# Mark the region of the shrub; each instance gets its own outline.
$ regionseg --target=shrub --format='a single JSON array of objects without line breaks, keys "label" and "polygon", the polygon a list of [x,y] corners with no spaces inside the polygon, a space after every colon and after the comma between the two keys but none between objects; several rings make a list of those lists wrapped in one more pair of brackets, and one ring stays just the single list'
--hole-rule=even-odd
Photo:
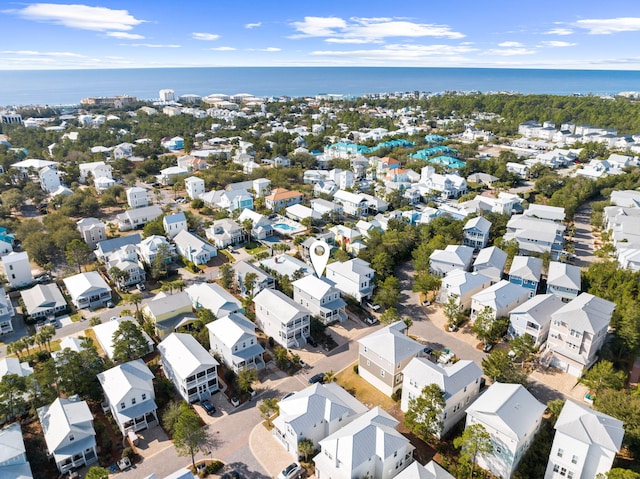
[{"label": "shrub", "polygon": [[275,345],[275,341],[273,337],[269,337],[268,340],[269,345],[272,349]]},{"label": "shrub", "polygon": [[210,463],[206,466],[205,471],[208,474],[214,474],[218,472],[224,465],[224,463],[218,460],[214,460],[214,461]]},{"label": "shrub", "polygon": [[124,458],[129,458],[131,461],[134,457],[135,455],[133,448],[129,447],[125,447],[122,452],[121,457]]},{"label": "shrub", "polygon": [[396,402],[400,400],[401,398],[402,393],[402,389],[399,389],[393,393],[391,397]]},{"label": "shrub", "polygon": [[356,364],[353,366],[353,370],[355,374],[359,374],[359,369],[358,364]]}]

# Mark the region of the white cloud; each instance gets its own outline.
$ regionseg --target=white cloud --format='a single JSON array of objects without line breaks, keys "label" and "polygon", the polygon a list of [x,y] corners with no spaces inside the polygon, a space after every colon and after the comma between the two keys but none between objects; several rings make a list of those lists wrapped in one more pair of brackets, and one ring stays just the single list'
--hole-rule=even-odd
[{"label": "white cloud", "polygon": [[273,47],[267,47],[265,48],[247,48],[246,51],[250,51],[267,52],[277,52],[281,51],[281,48]]},{"label": "white cloud", "polygon": [[209,49],[209,50],[216,51],[235,51],[236,49],[236,48],[228,46],[221,46],[219,47],[214,47]]},{"label": "white cloud", "polygon": [[393,44],[375,49],[366,49],[342,51],[328,50],[321,50],[310,52],[313,56],[336,57],[353,57],[358,60],[364,60],[377,62],[386,61],[391,61],[395,63],[406,61],[411,61],[423,59],[431,59],[436,55],[438,59],[446,57],[462,59],[460,55],[475,51],[477,50],[468,46],[432,45],[397,44]]},{"label": "white cloud", "polygon": [[569,28],[565,28],[557,27],[559,28],[554,28],[546,32],[546,34],[564,36],[573,34],[575,32],[571,29]]},{"label": "white cloud", "polygon": [[157,48],[180,48],[181,46],[182,45],[172,44],[162,44],[140,43],[133,43],[131,44],[119,44],[122,46],[138,47]]},{"label": "white cloud", "polygon": [[620,18],[600,19],[588,19],[578,20],[575,25],[580,28],[587,29],[589,34],[608,34],[635,31],[640,31],[640,17],[618,17]]},{"label": "white cloud", "polygon": [[221,36],[217,34],[207,33],[203,33],[193,32],[192,34],[192,38],[197,40],[210,41],[218,40]]},{"label": "white cloud", "polygon": [[528,55],[536,53],[536,50],[519,47],[513,48],[491,49],[484,52],[483,51],[483,55],[504,56],[509,56]]},{"label": "white cloud", "polygon": [[262,26],[262,22],[256,22],[254,23],[249,23],[245,24],[245,28],[247,29],[251,29],[260,27]]},{"label": "white cloud", "polygon": [[29,50],[6,50],[4,51],[0,51],[0,54],[5,54],[23,56],[31,56],[54,57],[82,58],[87,58],[83,55],[71,52],[44,52]]},{"label": "white cloud", "polygon": [[119,39],[130,40],[140,40],[146,38],[142,35],[125,32],[121,32],[115,31],[117,32],[109,32],[106,34],[107,36]]},{"label": "white cloud", "polygon": [[521,42],[511,41],[506,41],[498,44],[499,47],[509,48],[518,47],[522,47],[524,46]]},{"label": "white cloud", "polygon": [[542,47],[569,47],[574,46],[577,44],[575,43],[563,41],[543,41],[537,46]]},{"label": "white cloud", "polygon": [[291,23],[298,33],[289,37],[294,39],[312,37],[326,37],[325,41],[332,43],[382,43],[385,38],[396,37],[416,38],[425,37],[441,37],[453,39],[464,38],[464,34],[454,31],[447,25],[416,23],[401,19],[385,18],[358,18],[354,17],[347,20],[337,17],[316,17],[306,16],[303,21]]},{"label": "white cloud", "polygon": [[137,19],[126,10],[117,10],[104,7],[98,7],[76,4],[64,4],[36,3],[20,9],[5,10],[6,13],[14,14],[30,20],[55,24],[78,29],[99,31],[122,30],[127,31],[144,22],[144,20]]}]

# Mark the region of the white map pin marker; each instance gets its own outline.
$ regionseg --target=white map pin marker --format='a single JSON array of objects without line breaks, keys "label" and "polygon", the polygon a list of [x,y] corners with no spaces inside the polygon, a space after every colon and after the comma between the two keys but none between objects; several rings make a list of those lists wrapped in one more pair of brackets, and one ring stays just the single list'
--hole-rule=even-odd
[{"label": "white map pin marker", "polygon": [[322,276],[328,262],[330,254],[330,246],[326,243],[322,241],[317,240],[310,246],[309,253],[312,264],[318,278]]}]

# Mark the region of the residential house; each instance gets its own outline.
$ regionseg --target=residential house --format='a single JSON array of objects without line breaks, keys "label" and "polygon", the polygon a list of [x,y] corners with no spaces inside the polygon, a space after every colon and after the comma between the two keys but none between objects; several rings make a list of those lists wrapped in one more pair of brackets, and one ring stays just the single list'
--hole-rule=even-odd
[{"label": "residential house", "polygon": [[238,210],[245,210],[243,209],[254,210],[253,198],[249,192],[243,189],[236,189],[232,190],[222,190],[212,191],[205,193],[200,197],[208,206],[232,212]]},{"label": "residential house", "polygon": [[560,298],[552,294],[541,294],[535,296],[513,309],[510,314],[510,322],[508,333],[512,338],[518,337],[527,334],[533,338],[535,347],[540,347],[547,339],[549,332],[551,320],[551,315],[555,313],[562,305]]},{"label": "residential house", "polygon": [[7,228],[0,226],[0,257],[13,251],[13,246],[15,239],[13,235],[8,232]]},{"label": "residential house", "polygon": [[616,454],[620,452],[625,432],[623,422],[610,416],[570,400],[566,400],[554,427],[555,433],[544,478],[549,479],[585,479],[606,476],[613,464]]},{"label": "residential house", "polygon": [[273,235],[273,229],[267,216],[258,213],[247,209],[244,209],[238,218],[238,223],[244,226],[245,222],[251,221],[251,227],[249,240],[263,240]]},{"label": "residential house", "polygon": [[194,309],[204,308],[210,310],[217,318],[221,318],[231,313],[244,311],[241,302],[223,288],[216,283],[193,283],[183,291],[186,293],[190,300]]},{"label": "residential house", "polygon": [[46,166],[38,171],[41,189],[48,193],[54,193],[59,189],[61,185],[59,173],[56,167]]},{"label": "residential house", "polygon": [[120,231],[126,231],[138,228],[141,228],[147,223],[154,220],[162,215],[163,213],[162,209],[156,205],[152,205],[150,206],[141,207],[134,209],[128,210],[117,215],[116,218],[118,225]]},{"label": "residential house", "polygon": [[[233,264],[236,280],[240,293],[244,297],[250,296],[253,297],[264,289],[275,289],[275,278],[263,270],[252,263],[245,261],[239,261]],[[246,282],[247,276],[252,274],[256,276],[250,276],[249,279],[253,279],[252,284]],[[246,289],[248,285],[250,288]]]},{"label": "residential house", "polygon": [[467,192],[467,183],[465,179],[461,177],[456,173],[452,174],[441,174],[435,173],[434,167],[430,166],[426,166],[421,169],[421,176],[419,186],[423,195],[428,198],[432,197],[433,192],[439,193],[440,197],[445,199],[458,198]]},{"label": "residential house", "polygon": [[205,231],[206,237],[219,249],[238,244],[244,241],[246,234],[243,227],[235,221],[229,218],[222,218],[224,219],[215,220]]},{"label": "residential house", "polygon": [[397,430],[399,422],[379,407],[376,406],[319,442],[321,452],[313,458],[315,465],[315,476],[319,479],[368,477],[372,479],[391,479],[413,462],[413,447],[407,438],[400,434]]},{"label": "residential house", "polygon": [[505,384],[496,382],[482,395],[467,408],[466,428],[476,423],[482,425],[489,434],[493,448],[492,452],[486,455],[477,455],[477,465],[503,479],[509,479],[517,467],[520,461],[532,443],[535,435],[539,429],[546,406],[539,401],[520,384]]},{"label": "residential house", "polygon": [[173,239],[177,253],[187,260],[197,265],[203,264],[207,264],[211,259],[217,255],[217,248],[196,235],[182,229]]},{"label": "residential house", "polygon": [[126,189],[127,202],[132,209],[149,206],[149,202],[148,193],[146,189],[141,187],[134,187],[136,186]]},{"label": "residential house", "polygon": [[6,278],[12,288],[19,288],[33,284],[33,277],[30,266],[29,259],[27,252],[11,252],[1,258],[3,265]]},{"label": "residential house", "polygon": [[207,160],[197,157],[190,155],[185,155],[177,158],[177,166],[187,170],[187,171],[191,172],[204,170],[208,168]]},{"label": "residential house", "polygon": [[267,272],[285,276],[292,280],[298,279],[300,277],[308,275],[312,272],[310,265],[307,264],[290,255],[285,253],[260,261],[261,267],[267,271]]},{"label": "residential house", "polygon": [[187,219],[184,212],[179,212],[173,214],[167,215],[163,217],[163,225],[165,233],[168,239],[172,239],[181,231],[188,231]]},{"label": "residential house", "polygon": [[531,203],[527,209],[523,214],[528,217],[538,218],[547,221],[551,221],[557,223],[562,223],[565,219],[565,209],[561,207],[557,207],[539,204]]},{"label": "residential house", "polygon": [[347,320],[346,307],[346,303],[341,297],[340,291],[329,280],[312,275],[308,275],[293,282],[293,298],[295,302],[301,304],[310,311],[312,315],[319,317],[322,322],[326,325],[337,321],[340,322]]},{"label": "residential house", "polygon": [[479,252],[473,264],[473,272],[481,273],[481,274],[490,278],[493,284],[499,282],[502,278],[507,259],[507,253],[500,249],[494,246],[490,247],[484,248]]},{"label": "residential house", "polygon": [[263,359],[264,348],[258,341],[254,323],[249,320],[241,313],[231,313],[205,325],[209,331],[210,350],[212,354],[217,355],[226,366],[237,374],[244,369],[254,368],[259,370],[265,368],[265,363]]},{"label": "residential house", "polygon": [[273,337],[276,342],[286,348],[295,348],[305,344],[310,334],[310,319],[311,313],[304,307],[298,304],[283,293],[277,290],[265,289],[255,296],[254,300],[257,326],[268,336]]},{"label": "residential house", "polygon": [[47,447],[48,454],[52,456],[60,473],[64,474],[73,469],[89,465],[98,462],[96,438],[96,434],[93,424],[93,416],[86,402],[76,398],[57,398],[52,404],[39,408],[37,412]]},{"label": "residential house", "polygon": [[320,241],[326,244],[327,247],[331,250],[335,249],[335,239],[333,233],[328,231],[329,232],[322,233],[307,237],[299,246],[300,250],[303,260],[309,263],[311,262],[310,257],[310,249],[316,241]]},{"label": "residential house", "polygon": [[311,208],[314,213],[320,217],[326,214],[330,215],[334,213],[340,214],[344,211],[342,207],[336,203],[320,198],[315,198],[310,201]]},{"label": "residential house", "polygon": [[298,204],[302,201],[303,195],[297,191],[292,191],[282,188],[274,188],[268,196],[265,196],[265,207],[274,211],[278,211],[294,204]]},{"label": "residential house", "polygon": [[471,273],[461,270],[452,270],[441,280],[441,286],[437,301],[442,304],[447,304],[452,297],[459,306],[461,311],[468,311],[471,307],[472,296],[477,293],[491,286],[492,280],[483,274],[475,272]]},{"label": "residential house", "polygon": [[551,259],[554,260],[558,258],[563,249],[565,226],[560,223],[538,218],[533,216],[517,215],[513,215],[507,224],[507,231],[503,237],[505,241],[515,240],[518,242],[520,253],[530,255],[547,253],[551,254]]},{"label": "residential house", "polygon": [[136,246],[128,245],[119,250],[120,255],[111,255],[115,257],[108,262],[106,266],[109,277],[120,289],[146,282],[146,273],[142,265],[137,258],[137,254],[138,250]]},{"label": "residential house", "polygon": [[546,292],[556,295],[564,302],[568,302],[577,297],[581,290],[581,272],[579,267],[574,266],[559,262],[552,261],[549,265],[547,280],[547,288]]},{"label": "residential house", "polygon": [[184,138],[176,136],[172,138],[164,138],[161,143],[162,146],[167,149],[172,151],[181,150],[184,148]]},{"label": "residential house", "polygon": [[581,377],[584,371],[596,362],[598,352],[605,342],[607,330],[616,304],[587,293],[583,293],[564,305],[551,316],[551,324],[547,341],[545,354],[542,359],[548,358],[550,365],[560,369],[576,377]]},{"label": "residential house", "polygon": [[0,428],[0,477],[8,479],[33,479],[33,474],[29,463],[27,459],[26,451],[21,426],[19,422],[15,422]]},{"label": "residential house", "polygon": [[109,359],[113,360],[114,356],[114,344],[113,340],[114,334],[120,327],[123,322],[131,322],[142,331],[143,336],[148,344],[147,352],[153,352],[155,344],[152,338],[143,330],[139,326],[132,316],[122,316],[102,323],[93,327],[94,334],[99,345]]},{"label": "residential house", "polygon": [[33,369],[28,362],[20,362],[20,360],[16,358],[9,357],[0,359],[0,380],[7,375],[15,375],[26,378],[33,373]]},{"label": "residential house", "polygon": [[471,312],[470,317],[474,322],[476,317],[488,307],[494,319],[502,317],[508,317],[510,312],[516,307],[529,299],[529,290],[504,280],[502,280],[497,283],[473,295],[471,303]]},{"label": "residential house", "polygon": [[[26,309],[26,314],[32,318],[44,318],[55,315],[67,310],[68,306],[66,301],[55,282],[50,284],[39,284],[30,289],[21,291],[20,294]],[[4,309],[0,298],[0,312]]]},{"label": "residential house", "polygon": [[101,373],[97,376],[103,390],[114,420],[124,437],[130,431],[135,432],[158,425],[157,406],[155,400],[155,393],[153,383],[154,376],[141,358],[114,367]]},{"label": "residential house", "polygon": [[83,218],[76,223],[82,238],[87,245],[91,250],[95,249],[98,243],[107,239],[106,226],[103,222],[95,218]]},{"label": "residential house", "polygon": [[199,198],[205,193],[205,181],[199,177],[194,176],[184,179],[186,193],[189,198],[193,200]]},{"label": "residential house", "polygon": [[192,313],[193,308],[191,299],[185,291],[172,294],[159,293],[150,301],[141,308],[141,312],[144,318],[149,321],[154,325],[157,333],[160,338],[165,338],[178,327],[189,323],[195,321],[195,317]]},{"label": "residential house", "polygon": [[533,297],[537,292],[542,272],[543,263],[542,259],[536,257],[518,256],[514,256],[511,267],[509,271],[509,282],[527,289],[529,292],[529,297]]},{"label": "residential house", "polygon": [[111,260],[119,257],[124,247],[133,245],[134,246],[139,244],[142,240],[141,235],[136,233],[131,235],[117,237],[108,240],[104,240],[98,243],[95,252],[96,258],[102,262],[107,263]]},{"label": "residential house", "polygon": [[15,315],[15,311],[12,305],[10,297],[7,295],[0,293],[0,336],[6,334],[12,333],[14,330],[12,320]]},{"label": "residential house", "polygon": [[264,178],[258,178],[258,179],[233,183],[228,184],[225,188],[227,190],[246,190],[253,193],[257,197],[263,197],[269,194],[270,190],[271,180]]},{"label": "residential house", "polygon": [[151,235],[138,243],[137,248],[138,256],[142,262],[150,266],[152,265],[155,259],[158,254],[165,255],[165,262],[169,264],[175,255],[175,246],[169,243],[164,236],[156,235]]},{"label": "residential house", "polygon": [[388,396],[392,396],[396,391],[402,388],[403,370],[414,357],[423,356],[424,345],[406,335],[406,326],[403,321],[398,321],[365,336],[358,341],[359,345],[358,370],[361,377]]},{"label": "residential house", "polygon": [[282,444],[295,460],[299,459],[298,445],[303,439],[312,441],[316,449],[319,442],[348,424],[358,416],[368,411],[367,407],[355,398],[336,383],[322,384],[316,383],[284,399],[279,402],[279,415],[273,422],[273,434]]},{"label": "residential house", "polygon": [[334,262],[327,265],[326,270],[326,277],[335,284],[335,287],[344,293],[353,297],[360,302],[371,298],[375,284],[374,280],[375,272],[366,261],[356,258],[345,262]]},{"label": "residential house", "polygon": [[87,308],[94,309],[104,307],[112,298],[112,291],[106,282],[97,271],[91,271],[64,278],[63,281],[72,302],[76,308],[81,309]]},{"label": "residential house", "polygon": [[423,466],[416,461],[412,463],[402,471],[394,478],[399,479],[456,479],[449,472],[433,460]]},{"label": "residential house", "polygon": [[433,251],[430,257],[430,273],[438,277],[443,277],[449,272],[458,269],[465,271],[470,269],[473,258],[474,249],[472,247],[460,245],[449,245],[443,250],[437,249]]},{"label": "residential house", "polygon": [[334,201],[341,206],[343,213],[350,216],[359,217],[368,215],[369,210],[368,207],[368,201],[362,194],[358,194],[343,190],[337,190],[334,195]]},{"label": "residential house", "polygon": [[451,365],[443,366],[423,357],[414,357],[404,369],[401,402],[401,410],[406,413],[409,409],[412,400],[416,399],[422,394],[422,390],[427,386],[434,384],[444,393],[445,405],[437,417],[442,425],[436,435],[439,439],[464,418],[466,408],[479,396],[481,379],[483,373],[481,368],[474,362],[470,360],[461,360]]},{"label": "residential house", "polygon": [[171,380],[182,398],[188,403],[208,398],[219,389],[217,369],[218,363],[191,334],[172,333],[158,345],[163,370],[167,378]]},{"label": "residential house", "polygon": [[172,167],[165,168],[161,170],[158,176],[158,180],[162,185],[169,186],[174,184],[181,176],[185,176],[189,173],[189,169],[178,166],[170,166]]},{"label": "residential house", "polygon": [[357,253],[357,245],[363,245],[361,241],[362,237],[360,230],[350,228],[343,225],[339,224],[329,228],[329,231],[334,234],[335,240],[336,243],[344,247],[346,251],[353,254]]},{"label": "residential house", "polygon": [[468,220],[463,229],[463,245],[471,247],[476,251],[486,247],[488,243],[490,230],[492,223],[483,217],[479,216]]}]

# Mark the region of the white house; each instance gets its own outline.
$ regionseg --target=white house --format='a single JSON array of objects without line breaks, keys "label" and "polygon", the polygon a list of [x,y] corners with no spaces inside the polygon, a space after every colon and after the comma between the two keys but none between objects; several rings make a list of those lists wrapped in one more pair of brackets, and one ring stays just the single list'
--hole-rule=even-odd
[{"label": "white house", "polygon": [[553,294],[557,296],[564,302],[568,302],[577,297],[581,290],[581,275],[580,268],[575,266],[553,261],[549,263],[547,279],[547,293]]},{"label": "white house", "polygon": [[97,453],[96,434],[93,424],[93,416],[86,402],[75,398],[57,398],[52,404],[42,407],[37,410],[48,452],[53,458],[59,471],[63,474],[72,469],[92,464],[98,461]]},{"label": "white house", "polygon": [[279,402],[279,415],[273,422],[273,434],[297,461],[299,457],[298,444],[303,439],[311,440],[316,448],[320,441],[349,423],[358,416],[368,411],[367,407],[355,398],[336,383],[322,384],[316,383],[284,399]]},{"label": "white house", "polygon": [[325,274],[327,278],[334,283],[336,288],[361,302],[371,298],[373,294],[375,271],[371,268],[367,262],[358,258],[354,258],[343,262],[338,261],[328,264],[326,270]]},{"label": "white house", "polygon": [[186,168],[178,166],[172,166],[160,170],[158,177],[159,182],[164,185],[173,185],[180,176],[187,175],[190,171]]},{"label": "white house", "polygon": [[0,380],[5,376],[10,374],[15,375],[22,377],[27,377],[33,373],[33,369],[28,362],[20,362],[20,360],[16,358],[2,358],[0,361]]},{"label": "white house", "polygon": [[0,428],[0,477],[11,479],[33,479],[33,474],[29,463],[27,459],[26,451],[21,426],[19,422],[15,422]]},{"label": "white house", "polygon": [[172,239],[181,231],[188,231],[187,219],[184,212],[178,212],[173,214],[167,215],[163,217],[163,225],[166,236],[170,239]]},{"label": "white house", "polygon": [[505,384],[496,382],[482,395],[467,408],[466,428],[475,423],[482,425],[490,435],[493,451],[485,456],[480,454],[477,458],[477,464],[502,479],[509,479],[533,441],[535,435],[539,429],[546,406],[539,401],[520,384]]},{"label": "white house", "polygon": [[217,370],[218,363],[191,334],[172,333],[161,342],[158,346],[164,373],[174,384],[178,392],[187,403],[207,399],[219,389]]},{"label": "white house", "polygon": [[623,422],[610,416],[567,399],[554,427],[555,433],[544,478],[549,479],[589,479],[605,475],[611,468],[616,455],[620,451],[625,431]]},{"label": "white house", "polygon": [[58,169],[47,165],[38,172],[41,187],[45,192],[50,193],[56,192],[60,188],[61,184]]},{"label": "white house", "polygon": [[148,206],[149,202],[148,193],[146,189],[141,187],[132,187],[126,190],[127,201],[129,205],[132,209]]},{"label": "white house", "polygon": [[211,259],[217,255],[217,250],[214,246],[197,236],[185,230],[181,230],[173,239],[177,253],[181,255],[184,258],[198,265],[208,263]]},{"label": "white house", "polygon": [[[274,277],[252,263],[245,261],[238,261],[233,265],[240,294],[244,297],[249,296],[254,296],[264,289],[275,289],[275,281]],[[248,291],[245,281],[250,274],[253,274],[253,287]]]},{"label": "white house", "polygon": [[12,320],[13,316],[15,316],[15,312],[10,299],[8,295],[0,294],[0,335],[8,334],[14,331]]},{"label": "white house", "polygon": [[437,277],[442,277],[452,270],[459,269],[465,271],[470,269],[473,258],[474,249],[472,247],[460,245],[449,245],[443,250],[437,249],[433,251],[430,257],[430,272]]},{"label": "white house", "polygon": [[150,205],[128,210],[116,215],[116,218],[118,225],[120,231],[126,231],[142,227],[147,223],[154,220],[163,214],[162,209],[156,205]]},{"label": "white house", "polygon": [[288,190],[284,188],[274,188],[269,195],[265,196],[265,207],[271,210],[276,211],[301,202],[303,197],[302,193],[294,190]]},{"label": "white house", "polygon": [[540,347],[547,339],[551,321],[551,315],[555,313],[562,305],[562,301],[556,296],[551,294],[541,294],[535,296],[512,310],[509,317],[510,323],[508,333],[513,338],[527,334],[533,338],[535,347]]},{"label": "white house", "polygon": [[362,195],[342,190],[338,190],[334,195],[335,202],[342,207],[343,213],[347,215],[359,217],[368,214],[368,202]]},{"label": "white house", "polygon": [[404,369],[401,402],[401,410],[406,413],[409,409],[411,400],[419,397],[426,386],[433,384],[438,386],[445,396],[445,406],[439,416],[442,426],[437,435],[439,439],[456,424],[464,418],[465,410],[479,395],[481,378],[483,373],[481,369],[475,362],[468,360],[461,360],[451,365],[445,366],[435,363],[424,357],[417,357],[412,359]]},{"label": "white house", "polygon": [[213,221],[213,223],[205,231],[206,237],[219,249],[240,243],[244,240],[246,234],[244,228],[235,221],[229,218],[225,218]]},{"label": "white house", "polygon": [[329,324],[336,321],[342,322],[348,318],[345,310],[346,302],[341,298],[340,291],[329,281],[323,278],[319,278],[314,275],[308,275],[293,282],[293,298],[295,302],[301,304],[310,311],[312,315],[319,317],[324,324]]},{"label": "white house", "polygon": [[424,345],[406,335],[406,326],[404,322],[398,321],[365,336],[359,340],[358,374],[367,381],[386,395],[391,396],[402,387],[403,375],[403,370],[413,358],[423,355]]},{"label": "white house", "polygon": [[463,229],[463,239],[462,244],[473,248],[477,251],[486,247],[489,240],[489,234],[492,223],[483,217],[479,216],[467,221]]},{"label": "white house", "polygon": [[597,353],[604,343],[611,318],[616,305],[611,302],[587,293],[582,293],[570,302],[565,304],[551,316],[551,323],[546,348],[546,356],[550,356],[550,365],[558,368],[576,377],[580,377],[597,359]]},{"label": "white house", "polygon": [[137,323],[132,316],[122,316],[112,320],[104,322],[93,327],[94,333],[96,340],[105,354],[109,359],[113,360],[114,346],[113,338],[114,334],[119,328],[122,323],[127,321],[132,322],[142,331],[143,336],[148,344],[148,348],[147,352],[151,352],[154,350],[155,344],[149,335],[137,325]]},{"label": "white house", "polygon": [[529,291],[529,297],[534,297],[537,291],[542,272],[543,263],[542,259],[536,257],[522,256],[514,256],[511,267],[509,271],[509,282],[513,284],[521,286]]},{"label": "white house", "polygon": [[251,226],[250,239],[256,239],[261,240],[273,235],[273,229],[270,221],[267,216],[258,213],[248,209],[244,209],[238,218],[238,223],[244,225],[245,222],[251,221]]},{"label": "white house", "polygon": [[73,303],[78,309],[89,308],[93,309],[105,306],[112,298],[112,291],[106,282],[97,271],[92,271],[79,274],[69,277],[63,279],[64,284]]},{"label": "white house", "polygon": [[188,178],[184,180],[186,193],[189,198],[193,200],[198,198],[205,193],[205,181],[199,177],[193,176]]},{"label": "white house", "polygon": [[458,198],[467,192],[467,183],[465,179],[456,174],[441,174],[435,173],[434,167],[430,166],[426,166],[421,169],[421,176],[419,186],[421,191],[425,197],[431,197],[433,192],[439,193],[442,198]]},{"label": "white house", "polygon": [[503,237],[505,241],[517,240],[521,254],[551,253],[551,259],[557,259],[563,248],[565,227],[563,224],[550,220],[540,219],[534,216],[519,215],[515,215],[507,222],[507,231]]},{"label": "white house", "polygon": [[433,460],[423,466],[416,461],[412,463],[402,471],[394,478],[399,479],[456,479],[449,472]]},{"label": "white house", "polygon": [[218,355],[224,364],[236,373],[249,368],[262,369],[266,366],[263,358],[264,348],[258,341],[254,323],[247,319],[242,313],[232,313],[205,325],[209,331],[210,349],[212,353]]},{"label": "white house", "polygon": [[[21,291],[20,294],[26,309],[26,313],[33,318],[43,318],[54,315],[67,309],[67,303],[55,282],[50,284],[39,284],[30,289]],[[0,295],[0,313],[2,310],[2,300]]]},{"label": "white house", "polygon": [[175,255],[175,246],[169,243],[164,236],[156,235],[151,235],[138,243],[137,248],[138,256],[142,262],[148,265],[152,265],[156,257],[160,253],[166,255],[165,260],[168,264]]},{"label": "white house", "polygon": [[106,226],[103,222],[95,218],[83,218],[76,223],[82,238],[90,249],[94,250],[98,243],[107,239]]},{"label": "white house", "polygon": [[368,477],[372,479],[391,479],[413,462],[413,452],[414,448],[406,438],[396,430],[399,422],[379,407],[375,407],[319,442],[321,452],[313,458],[315,465],[315,475],[317,479],[346,478]]},{"label": "white house", "polygon": [[468,311],[471,307],[471,299],[473,295],[491,286],[492,280],[483,274],[475,272],[471,273],[461,270],[452,270],[442,279],[440,291],[438,297],[438,302],[445,304],[453,297],[460,306],[462,311]]},{"label": "white house", "polygon": [[18,288],[33,284],[33,278],[29,262],[29,258],[27,252],[12,252],[2,257],[2,261],[6,277],[12,288]]},{"label": "white house", "polygon": [[260,261],[260,265],[268,272],[274,272],[280,275],[284,275],[293,280],[297,277],[310,274],[312,270],[310,265],[286,253],[284,254],[276,255],[267,259]]},{"label": "white house", "polygon": [[153,383],[154,376],[141,358],[115,367],[98,374],[98,379],[102,387],[113,417],[122,434],[126,435],[130,430],[134,432],[158,425],[157,408]]},{"label": "white house", "polygon": [[523,287],[510,283],[505,280],[501,281],[473,295],[471,305],[471,318],[474,322],[476,318],[487,306],[491,309],[493,317],[496,319],[502,317],[508,317],[509,313],[517,306],[525,302],[529,297],[529,291]]},{"label": "white house", "polygon": [[286,348],[299,347],[305,343],[310,334],[310,311],[298,304],[283,293],[277,290],[265,289],[255,296],[254,300],[256,316],[256,325],[268,336],[273,337],[276,342]]},{"label": "white house", "polygon": [[97,162],[83,163],[79,164],[80,177],[79,178],[80,182],[85,183],[87,179],[91,176],[95,180],[99,178],[103,178],[112,179],[112,167],[103,161],[95,161]]},{"label": "white house", "polygon": [[242,304],[230,293],[216,283],[194,283],[184,290],[191,302],[194,309],[204,308],[210,310],[217,318],[221,318],[229,314],[236,312],[243,312]]},{"label": "white house", "polygon": [[473,264],[473,271],[479,273],[492,279],[492,283],[498,283],[502,278],[508,254],[500,249],[494,246],[491,247],[483,248],[478,254]]}]

